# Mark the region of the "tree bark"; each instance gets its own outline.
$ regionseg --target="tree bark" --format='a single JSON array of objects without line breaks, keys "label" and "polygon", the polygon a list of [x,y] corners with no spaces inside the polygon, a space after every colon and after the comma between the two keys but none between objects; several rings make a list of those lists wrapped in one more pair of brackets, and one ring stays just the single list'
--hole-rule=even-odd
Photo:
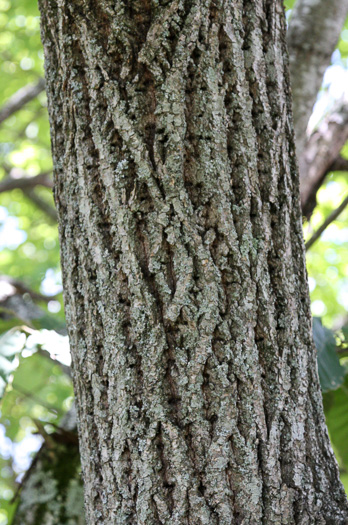
[{"label": "tree bark", "polygon": [[347,524],[347,504],[325,426],[311,330],[293,129],[282,1],[200,0],[67,1],[40,0],[55,177],[55,197],[59,219],[66,315],[72,351],[87,522],[91,524],[306,524]]}]

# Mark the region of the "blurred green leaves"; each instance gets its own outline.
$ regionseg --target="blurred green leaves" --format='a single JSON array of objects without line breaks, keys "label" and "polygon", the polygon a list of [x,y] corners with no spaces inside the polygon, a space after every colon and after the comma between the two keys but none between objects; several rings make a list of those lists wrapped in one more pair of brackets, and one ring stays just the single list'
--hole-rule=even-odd
[{"label": "blurred green leaves", "polygon": [[[18,189],[0,194],[0,273],[23,279],[24,274],[26,284],[38,293],[48,270],[59,271],[59,248],[57,226],[33,200],[28,193]],[[15,93],[21,88],[43,76],[43,53],[40,38],[39,15],[37,2],[33,0],[0,0],[0,73],[1,77],[0,108]],[[19,111],[3,122],[0,127],[0,180],[12,175],[16,178],[23,175],[29,177],[52,170],[52,163],[50,149],[49,126],[46,105],[46,96],[44,92],[28,103]],[[34,189],[35,197],[48,206],[53,207],[53,199],[51,189],[39,186]],[[4,231],[4,222],[8,223],[12,219],[12,236],[10,230]],[[20,241],[11,244],[11,238]],[[63,319],[63,312],[57,315]]]},{"label": "blurred green leaves", "polygon": [[[345,324],[348,305],[348,262],[347,257],[348,231],[348,208],[346,208],[340,216],[326,229],[322,235],[307,252],[307,266],[312,305],[312,315],[323,318],[324,325],[330,327]],[[329,175],[317,195],[318,203],[311,218],[310,223],[305,223],[304,228],[305,239],[308,240],[326,218],[342,201],[348,190],[347,172],[336,172]]]},{"label": "blurred green leaves", "polygon": [[26,327],[16,327],[1,335],[0,340],[0,376],[2,391],[7,387],[1,403],[0,426],[0,472],[1,476],[0,489],[0,507],[3,511],[0,515],[0,523],[8,523],[17,504],[12,499],[17,490],[16,483],[28,468],[31,460],[30,456],[41,446],[42,438],[36,435],[38,424],[48,433],[52,432],[60,423],[65,413],[71,406],[73,399],[73,391],[68,367],[54,358],[66,359],[69,351],[67,337],[59,334],[53,330],[31,330]]},{"label": "blurred green leaves", "polygon": [[[58,425],[71,404],[73,393],[71,381],[66,368],[54,357],[62,357],[67,338],[56,331],[64,332],[64,316],[62,304],[59,262],[59,247],[57,226],[44,210],[53,206],[52,192],[48,187],[37,186],[30,193],[17,188],[0,194],[0,275],[8,275],[23,282],[34,294],[44,294],[39,303],[40,314],[19,319],[16,311],[11,315],[1,297],[6,297],[6,286],[0,281],[0,386],[2,393],[7,382],[6,391],[1,404],[0,431],[0,524],[10,523],[15,506],[11,501],[16,491],[17,482],[29,466],[31,457],[40,446],[42,439],[36,435],[37,429],[34,421],[40,421],[47,432],[51,432],[54,425]],[[40,39],[39,16],[36,0],[0,0],[0,71],[1,79],[0,108],[19,90],[30,83],[36,83],[43,75],[43,53]],[[52,170],[46,96],[43,91],[0,125],[0,181],[10,177],[32,177]],[[30,310],[28,295],[17,292],[16,297]]]},{"label": "blurred green leaves", "polygon": [[348,19],[347,19],[342,31],[340,40],[338,44],[338,48],[340,52],[342,59],[347,59],[348,57]]}]

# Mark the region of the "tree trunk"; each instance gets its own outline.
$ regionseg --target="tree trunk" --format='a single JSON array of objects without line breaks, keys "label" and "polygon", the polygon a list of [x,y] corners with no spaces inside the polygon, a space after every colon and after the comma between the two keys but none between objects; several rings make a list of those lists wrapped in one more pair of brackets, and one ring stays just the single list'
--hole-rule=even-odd
[{"label": "tree trunk", "polygon": [[94,0],[40,0],[55,177],[55,196],[59,217],[66,314],[72,351],[88,524],[189,524],[346,524],[348,516],[347,504],[325,426],[312,339],[291,112],[284,15],[281,0],[191,0]]}]

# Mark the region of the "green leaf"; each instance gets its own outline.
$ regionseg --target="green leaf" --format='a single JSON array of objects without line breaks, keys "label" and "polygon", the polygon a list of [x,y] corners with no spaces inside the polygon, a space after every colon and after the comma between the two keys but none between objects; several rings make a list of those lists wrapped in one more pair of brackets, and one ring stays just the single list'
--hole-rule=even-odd
[{"label": "green leaf", "polygon": [[8,379],[11,374],[17,367],[17,362],[15,359],[16,355],[23,349],[26,339],[26,335],[17,329],[12,329],[0,336],[0,398],[1,398],[7,385]]},{"label": "green leaf", "polygon": [[292,9],[295,3],[295,0],[285,0],[284,5],[285,5],[285,9],[288,10],[288,9]]},{"label": "green leaf", "polygon": [[317,350],[318,368],[321,387],[322,391],[325,392],[339,388],[344,381],[345,369],[340,363],[336,350],[336,344],[333,332],[322,325],[320,318],[314,317],[313,320],[313,334],[314,340]]},{"label": "green leaf", "polygon": [[342,327],[341,331],[342,331],[344,337],[344,341],[348,343],[348,325],[345,325],[347,326]]},{"label": "green leaf", "polygon": [[342,386],[337,390],[324,394],[324,406],[327,425],[329,430],[330,438],[337,454],[340,465],[344,470],[348,471],[348,449],[347,445],[348,439],[348,376],[347,376]]}]

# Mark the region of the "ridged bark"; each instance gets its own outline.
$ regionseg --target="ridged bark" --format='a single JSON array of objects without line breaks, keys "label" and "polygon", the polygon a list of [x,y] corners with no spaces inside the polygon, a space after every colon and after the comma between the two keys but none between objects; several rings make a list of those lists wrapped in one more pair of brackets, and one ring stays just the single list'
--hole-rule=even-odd
[{"label": "ridged bark", "polygon": [[40,0],[55,177],[55,196],[59,217],[66,314],[72,351],[88,524],[150,525],[167,524],[346,524],[347,505],[325,426],[312,339],[291,113],[284,16],[281,0],[131,0]]}]

